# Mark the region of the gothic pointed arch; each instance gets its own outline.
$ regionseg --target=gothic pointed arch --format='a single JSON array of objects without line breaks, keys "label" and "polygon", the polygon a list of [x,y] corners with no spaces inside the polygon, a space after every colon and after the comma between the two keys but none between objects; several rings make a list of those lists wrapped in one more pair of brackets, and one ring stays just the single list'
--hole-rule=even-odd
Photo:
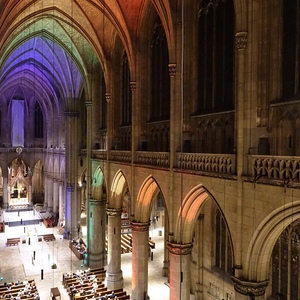
[{"label": "gothic pointed arch", "polygon": [[269,277],[269,266],[270,260],[274,246],[278,238],[284,229],[296,219],[300,218],[300,201],[293,201],[293,203],[286,204],[278,208],[268,215],[259,225],[256,229],[253,235],[247,252],[244,275],[249,281],[254,281],[258,282],[267,280]]},{"label": "gothic pointed arch", "polygon": [[177,214],[177,218],[176,225],[174,232],[174,239],[179,243],[191,243],[196,220],[198,219],[200,212],[200,208],[203,203],[211,197],[210,193],[201,185],[200,185],[193,188],[185,197],[182,202],[181,208],[179,210]]},{"label": "gothic pointed arch", "polygon": [[143,223],[149,222],[150,218],[151,209],[153,200],[161,191],[160,187],[155,179],[152,175],[149,175],[145,180],[140,188],[138,193],[137,200],[134,217],[134,220],[140,222],[145,222]]},{"label": "gothic pointed arch", "polygon": [[102,167],[98,167],[94,173],[92,179],[92,198],[95,199],[99,200],[102,198],[104,187],[105,189],[104,178],[104,174],[102,169],[100,168]]},{"label": "gothic pointed arch", "polygon": [[125,194],[129,191],[128,184],[126,178],[124,174],[121,170],[119,170],[114,177],[111,187],[111,195],[109,205],[110,208],[116,208],[118,209],[123,207],[123,199]]}]

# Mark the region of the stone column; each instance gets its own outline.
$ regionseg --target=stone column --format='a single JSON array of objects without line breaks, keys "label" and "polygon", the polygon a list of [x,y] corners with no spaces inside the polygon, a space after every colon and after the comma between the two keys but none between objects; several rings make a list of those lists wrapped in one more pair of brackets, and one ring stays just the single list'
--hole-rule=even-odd
[{"label": "stone column", "polygon": [[64,188],[62,183],[60,183],[59,186],[59,220],[63,220],[64,218],[64,198],[63,196],[64,192]]},{"label": "stone column", "polygon": [[32,204],[32,187],[33,186],[29,185],[28,190],[28,202],[31,206]]},{"label": "stone column", "polygon": [[53,211],[56,216],[59,212],[59,187],[58,180],[55,180],[54,178],[53,185]]},{"label": "stone column", "polygon": [[53,211],[53,178],[52,178],[48,176],[46,181],[48,186],[47,189],[47,210]]},{"label": "stone column", "polygon": [[190,298],[190,284],[191,280],[190,267],[190,255],[192,247],[192,244],[178,244],[170,242],[169,241],[168,246],[170,254],[170,300],[178,300],[176,299],[189,300]]},{"label": "stone column", "polygon": [[64,238],[68,238],[72,233],[72,238],[76,238],[78,233],[77,227],[79,216],[78,210],[80,195],[78,190],[78,186],[77,182],[78,178],[78,167],[79,159],[78,155],[79,151],[79,147],[78,142],[79,138],[78,119],[79,114],[78,111],[64,111],[65,119],[66,138],[65,157],[66,158],[65,165],[65,179],[66,185],[65,208],[65,229]]},{"label": "stone column", "polygon": [[108,240],[107,261],[107,268],[106,275],[107,285],[108,289],[112,289],[123,288],[123,279],[121,267],[121,209],[107,208],[106,211],[108,216],[107,235]]},{"label": "stone column", "polygon": [[[203,284],[203,260],[204,254],[203,247],[203,243],[199,242],[204,240],[204,234],[205,226],[203,220],[204,222],[204,214],[200,214],[198,218],[198,222],[196,226],[195,227],[195,240],[199,241],[197,248],[197,257],[196,264],[197,274],[197,278],[195,290],[195,299],[203,299],[204,297]],[[225,298],[225,296],[222,297]]]},{"label": "stone column", "polygon": [[48,191],[49,187],[48,183],[48,179],[47,175],[45,175],[44,180],[44,204],[43,202],[44,206],[44,209],[47,209],[48,205]]},{"label": "stone column", "polygon": [[[244,159],[247,155],[248,149],[250,144],[248,140],[251,135],[248,130],[249,124],[247,126],[244,118],[245,111],[249,110],[245,106],[246,101],[245,96],[245,74],[247,70],[245,68],[245,51],[247,43],[248,33],[244,31],[241,31],[236,33],[237,60],[237,71],[238,69],[236,89],[237,91],[236,99],[238,99],[236,106],[236,119],[237,137],[236,148],[239,149],[236,158],[236,164],[238,189],[237,206],[237,232],[238,230],[235,246],[236,249],[235,254],[235,276],[242,276],[242,234],[243,222],[242,218],[243,212],[243,180],[244,168],[247,167],[247,163]],[[245,129],[247,127],[247,132]]]},{"label": "stone column", "polygon": [[101,200],[89,199],[89,215],[87,215],[87,220],[90,224],[89,228],[90,232],[90,243],[88,246],[88,256],[87,260],[89,268],[104,267],[105,247],[105,238],[106,216],[105,212],[106,196]]},{"label": "stone column", "polygon": [[68,185],[66,189],[65,206],[65,229],[64,238],[69,239],[76,238],[77,236],[77,219],[78,221],[77,212],[77,200],[76,202],[77,191],[76,187],[71,185]]},{"label": "stone column", "polygon": [[132,300],[144,300],[149,299],[148,292],[148,271],[149,249],[149,222],[145,223],[131,222],[132,232]]},{"label": "stone column", "polygon": [[8,208],[8,180],[7,175],[5,176],[3,176],[3,207],[4,209]]},{"label": "stone column", "polygon": [[257,282],[251,281],[241,280],[233,276],[232,275],[232,279],[234,286],[236,292],[235,297],[236,300],[244,300],[248,299],[253,300],[262,300],[266,298],[264,296],[266,288],[269,282],[268,280]]},{"label": "stone column", "polygon": [[[86,118],[87,136],[86,163],[86,191],[87,195],[85,204],[86,222],[86,228],[87,232],[86,234],[87,256],[85,262],[86,265],[90,266],[89,259],[96,259],[91,257],[95,251],[91,246],[92,240],[92,236],[95,228],[91,229],[90,226],[95,222],[90,222],[90,201],[92,201],[91,197],[92,193],[92,187],[91,183],[92,175],[91,156],[92,148],[91,142],[92,130],[92,101],[85,101],[86,111]],[[91,264],[95,264],[95,262],[91,260]]]}]

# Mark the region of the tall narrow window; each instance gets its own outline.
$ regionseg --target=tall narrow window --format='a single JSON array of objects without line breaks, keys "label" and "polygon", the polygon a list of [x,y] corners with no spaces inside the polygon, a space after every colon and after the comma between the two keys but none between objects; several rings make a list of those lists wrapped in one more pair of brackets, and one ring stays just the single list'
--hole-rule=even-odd
[{"label": "tall narrow window", "polygon": [[296,222],[285,229],[277,240],[272,253],[272,296],[278,299],[286,299],[290,300],[295,299],[300,299],[300,288],[299,290],[300,276],[299,269],[300,265],[299,263],[300,251],[299,247],[300,241],[300,229],[299,222]]},{"label": "tall narrow window", "polygon": [[15,147],[20,147],[18,146],[24,147],[24,100],[17,100],[13,99],[12,101],[11,116],[12,121],[11,132],[12,146]]},{"label": "tall narrow window", "polygon": [[226,226],[225,222],[219,210],[217,210],[216,215],[216,234],[215,241],[216,239],[215,250],[215,265],[220,269],[232,275],[233,275],[233,268],[232,247],[231,242]]},{"label": "tall narrow window", "polygon": [[283,12],[283,19],[282,42],[282,97],[285,102],[288,99],[293,99],[300,95],[299,89],[300,87],[300,72],[299,68],[300,50],[300,0],[282,0]]},{"label": "tall narrow window", "polygon": [[155,121],[168,120],[170,117],[170,81],[168,65],[169,63],[169,58],[166,37],[163,27],[161,23],[156,25],[152,41],[151,50],[152,74],[151,78],[152,82],[152,91],[151,114],[151,121]]},{"label": "tall narrow window", "polygon": [[121,102],[122,107],[121,114],[122,112],[121,119],[121,125],[131,125],[132,105],[132,95],[130,87],[130,72],[128,63],[128,59],[126,53],[124,52],[122,63],[122,104]]},{"label": "tall narrow window", "polygon": [[43,113],[40,106],[38,102],[35,103],[34,116],[34,137],[37,138],[43,138],[44,132],[43,115]]},{"label": "tall narrow window", "polygon": [[197,113],[216,112],[234,109],[233,81],[234,77],[234,9],[232,0],[202,0],[198,21],[198,90]]}]

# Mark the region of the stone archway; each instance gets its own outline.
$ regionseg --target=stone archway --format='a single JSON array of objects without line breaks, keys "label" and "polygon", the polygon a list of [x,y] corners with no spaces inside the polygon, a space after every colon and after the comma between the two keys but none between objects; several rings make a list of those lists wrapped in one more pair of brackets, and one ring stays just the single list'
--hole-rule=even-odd
[{"label": "stone archway", "polygon": [[284,228],[285,228],[295,220],[300,218],[300,201],[296,201],[285,205],[275,210],[265,218],[257,228],[250,243],[250,246],[247,253],[245,265],[245,270],[244,277],[253,282],[262,282],[268,280],[269,276],[269,263],[275,243]]}]

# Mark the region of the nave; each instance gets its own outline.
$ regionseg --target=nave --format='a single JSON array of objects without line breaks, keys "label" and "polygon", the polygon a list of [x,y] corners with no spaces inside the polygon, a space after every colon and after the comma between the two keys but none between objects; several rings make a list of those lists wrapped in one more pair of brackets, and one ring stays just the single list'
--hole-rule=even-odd
[{"label": "nave", "polygon": [[[68,272],[76,272],[78,269],[83,271],[88,268],[83,265],[83,261],[78,259],[69,247],[69,241],[63,238],[56,227],[52,228],[46,228],[43,222],[26,226],[21,226],[5,227],[5,232],[0,233],[0,280],[0,284],[26,279],[35,280],[36,285],[41,299],[51,299],[50,294],[50,289],[57,286],[61,294],[61,299],[66,300],[70,299],[68,294],[62,283],[62,274]],[[163,300],[169,299],[169,288],[166,283],[167,278],[161,277],[163,260],[163,236],[160,235],[161,228],[154,228],[148,232],[152,240],[155,241],[155,249],[153,249],[153,260],[149,257],[149,269],[148,276],[149,280],[148,293],[150,299]],[[132,253],[125,253],[121,255],[123,276],[124,280],[124,291],[131,295]],[[47,242],[43,240],[39,242],[37,238],[38,235],[46,235],[53,234],[57,240]],[[7,238],[20,237],[22,241],[14,246],[6,246]],[[85,239],[86,233],[86,229],[84,225],[82,228],[82,238]],[[57,269],[50,269],[55,262]],[[23,237],[27,237],[26,243],[22,243]],[[30,236],[30,244],[27,242]]]}]

